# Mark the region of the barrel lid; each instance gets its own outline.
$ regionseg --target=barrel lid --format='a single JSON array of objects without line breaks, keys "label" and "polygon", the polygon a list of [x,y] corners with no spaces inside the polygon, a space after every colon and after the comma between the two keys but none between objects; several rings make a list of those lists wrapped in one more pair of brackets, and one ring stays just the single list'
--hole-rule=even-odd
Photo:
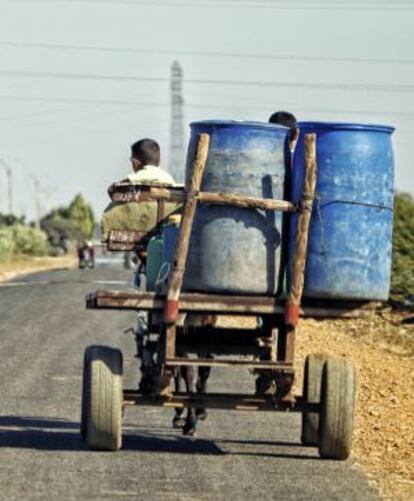
[{"label": "barrel lid", "polygon": [[319,129],[340,130],[359,130],[368,131],[383,132],[391,134],[395,129],[395,127],[386,125],[376,124],[362,124],[358,123],[338,122],[307,121],[298,122],[299,129],[311,129],[315,130]]},{"label": "barrel lid", "polygon": [[239,128],[242,127],[259,129],[274,130],[278,130],[285,133],[290,128],[280,125],[266,122],[254,121],[232,120],[212,120],[208,120],[197,121],[190,123],[190,127],[197,127],[201,126],[210,127],[218,127],[222,128],[227,127],[235,127]]}]

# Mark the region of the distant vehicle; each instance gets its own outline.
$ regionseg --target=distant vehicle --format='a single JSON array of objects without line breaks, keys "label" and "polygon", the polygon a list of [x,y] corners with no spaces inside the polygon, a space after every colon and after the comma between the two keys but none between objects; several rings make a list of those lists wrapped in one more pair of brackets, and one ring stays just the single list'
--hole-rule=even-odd
[{"label": "distant vehicle", "polygon": [[81,269],[89,268],[93,269],[95,266],[95,251],[94,247],[93,242],[89,241],[84,241],[79,243],[77,247],[78,259],[78,268]]}]

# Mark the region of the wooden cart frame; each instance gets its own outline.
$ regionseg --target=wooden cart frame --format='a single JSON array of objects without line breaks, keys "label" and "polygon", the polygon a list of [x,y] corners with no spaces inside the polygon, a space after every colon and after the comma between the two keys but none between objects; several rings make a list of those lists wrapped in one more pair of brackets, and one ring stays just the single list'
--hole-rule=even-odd
[{"label": "wooden cart frame", "polygon": [[[153,390],[148,394],[135,389],[123,389],[123,405],[145,405],[169,407],[195,407],[246,410],[298,411],[305,414],[321,412],[320,403],[308,395],[298,396],[293,395],[295,339],[299,316],[329,317],[363,316],[372,310],[372,303],[327,301],[302,301],[309,228],[315,194],[317,171],[315,134],[305,135],[305,174],[301,198],[298,204],[283,200],[263,199],[228,193],[209,193],[200,191],[205,166],[208,154],[210,137],[206,134],[200,134],[192,175],[184,189],[161,186],[136,187],[124,184],[113,185],[109,191],[112,200],[123,202],[157,201],[158,207],[158,221],[162,222],[164,201],[182,202],[182,217],[176,251],[165,296],[149,292],[100,290],[87,295],[86,302],[88,308],[138,310],[148,311],[152,330],[157,334],[156,343],[158,367]],[[200,203],[205,203],[294,213],[298,214],[296,245],[289,293],[286,298],[263,296],[237,296],[181,292],[196,207]],[[171,382],[177,367],[186,365],[212,367],[246,367],[256,375],[256,392],[251,394],[189,394],[173,392]],[[221,328],[216,321],[223,315],[260,317],[256,328]],[[130,250],[138,245],[143,236],[129,232],[116,232],[112,237],[112,248]],[[206,358],[205,354],[227,355],[219,358]]]}]

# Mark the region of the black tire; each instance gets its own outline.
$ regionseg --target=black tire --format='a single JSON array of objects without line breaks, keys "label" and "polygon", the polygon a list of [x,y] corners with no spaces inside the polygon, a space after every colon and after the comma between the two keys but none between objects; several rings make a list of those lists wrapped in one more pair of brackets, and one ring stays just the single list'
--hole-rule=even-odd
[{"label": "black tire", "polygon": [[[322,374],[324,365],[327,359],[327,355],[320,354],[311,354],[306,357],[304,372],[303,393],[303,397],[306,402],[311,403],[320,404],[322,381]],[[302,413],[302,419],[301,440],[304,445],[311,446],[318,446],[319,442],[319,413]]]},{"label": "black tire", "polygon": [[88,366],[89,361],[92,350],[97,346],[90,346],[85,349],[83,361],[82,393],[81,398],[81,407],[80,430],[81,437],[84,441],[86,439],[87,429],[87,408],[90,397],[89,393],[90,389],[90,370]]},{"label": "black tire", "polygon": [[123,362],[120,350],[102,346],[91,346],[85,352],[85,361],[81,425],[81,435],[84,430],[87,445],[90,449],[115,451],[121,448],[122,438],[122,413],[123,395],[122,382]]},{"label": "black tire", "polygon": [[324,366],[322,377],[321,408],[320,419],[319,448],[319,453],[322,458],[340,459],[344,460],[348,458],[351,452],[356,388],[356,376],[353,364],[349,361],[345,359],[328,359]]}]

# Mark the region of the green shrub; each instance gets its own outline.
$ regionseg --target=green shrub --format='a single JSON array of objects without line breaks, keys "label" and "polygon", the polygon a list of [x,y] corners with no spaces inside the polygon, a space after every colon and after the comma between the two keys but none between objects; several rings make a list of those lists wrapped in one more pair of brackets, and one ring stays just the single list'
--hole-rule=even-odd
[{"label": "green shrub", "polygon": [[4,227],[0,227],[0,262],[7,261],[11,256],[14,250],[14,246],[13,233],[11,229]]},{"label": "green shrub", "polygon": [[51,211],[42,218],[41,223],[41,227],[48,233],[51,244],[61,236],[68,239],[79,241],[93,238],[95,231],[96,224],[92,208],[85,200],[81,194],[77,194],[72,201],[67,207],[60,207]]},{"label": "green shrub", "polygon": [[91,206],[87,204],[85,200],[81,194],[77,194],[71,203],[68,208],[68,218],[80,231],[85,239],[89,239],[93,237],[95,230],[96,225],[93,212]]},{"label": "green shrub", "polygon": [[14,244],[14,252],[34,256],[42,256],[47,254],[48,248],[48,241],[46,233],[39,229],[32,227],[17,224],[11,227]]},{"label": "green shrub", "polygon": [[414,199],[409,193],[397,193],[395,198],[394,211],[393,253],[392,272],[391,297],[395,300],[414,295]]}]

